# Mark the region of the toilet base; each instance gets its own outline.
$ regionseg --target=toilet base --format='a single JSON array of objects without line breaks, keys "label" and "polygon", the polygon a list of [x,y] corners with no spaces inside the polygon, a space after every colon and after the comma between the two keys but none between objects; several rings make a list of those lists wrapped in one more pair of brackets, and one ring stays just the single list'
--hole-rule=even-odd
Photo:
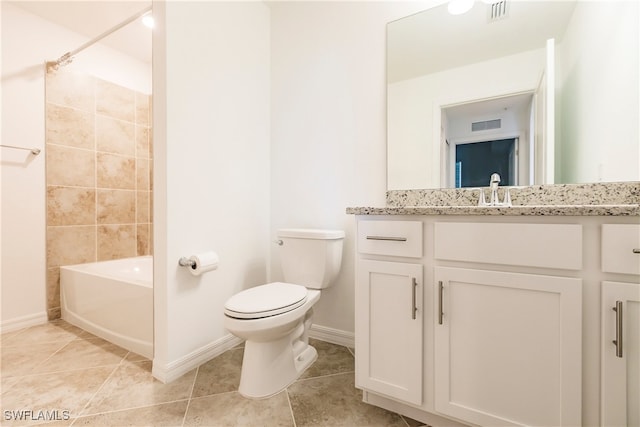
[{"label": "toilet base", "polygon": [[317,352],[315,348],[302,340],[296,338],[292,343],[290,335],[278,340],[269,342],[262,342],[246,341],[245,345],[239,391],[242,396],[255,399],[267,398],[279,393],[299,378],[302,373],[317,359]]}]

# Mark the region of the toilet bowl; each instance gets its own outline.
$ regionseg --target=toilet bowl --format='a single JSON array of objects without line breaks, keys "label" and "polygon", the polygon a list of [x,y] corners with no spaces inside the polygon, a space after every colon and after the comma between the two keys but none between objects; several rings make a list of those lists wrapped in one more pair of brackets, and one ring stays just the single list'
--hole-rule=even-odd
[{"label": "toilet bowl", "polygon": [[279,392],[296,380],[317,358],[317,350],[308,344],[308,333],[312,322],[313,306],[320,298],[322,289],[330,286],[337,275],[341,264],[343,231],[335,230],[286,229],[278,231],[278,237],[282,242],[281,259],[284,276],[287,282],[275,282],[257,286],[240,292],[227,300],[224,311],[224,325],[231,333],[245,340],[245,345],[239,390],[243,396],[253,398],[266,398]]}]

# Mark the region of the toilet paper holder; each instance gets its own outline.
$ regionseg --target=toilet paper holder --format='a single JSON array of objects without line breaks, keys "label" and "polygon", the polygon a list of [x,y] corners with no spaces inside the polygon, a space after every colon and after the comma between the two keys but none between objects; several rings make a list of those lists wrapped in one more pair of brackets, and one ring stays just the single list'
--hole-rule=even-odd
[{"label": "toilet paper holder", "polygon": [[195,260],[185,257],[181,257],[178,262],[179,265],[183,267],[188,267],[192,268],[194,267],[196,263]]},{"label": "toilet paper holder", "polygon": [[181,257],[178,262],[179,266],[183,267],[187,267],[191,274],[195,276],[199,276],[207,272],[217,269],[219,261],[218,255],[213,251],[207,251],[193,255],[189,257]]}]

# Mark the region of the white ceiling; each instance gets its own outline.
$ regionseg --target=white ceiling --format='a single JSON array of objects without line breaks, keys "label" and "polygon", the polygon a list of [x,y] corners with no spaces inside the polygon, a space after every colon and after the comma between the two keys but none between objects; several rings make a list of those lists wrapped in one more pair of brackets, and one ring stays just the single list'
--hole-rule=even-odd
[{"label": "white ceiling", "polygon": [[[551,37],[560,37],[572,12],[575,0],[543,2],[515,0],[509,0],[509,18],[489,25],[486,18],[486,5],[477,0],[473,9],[464,15],[450,16],[446,11],[446,4],[392,23],[388,27],[388,80],[394,81],[486,59],[542,46],[541,40]],[[151,5],[151,0],[66,0],[16,0],[11,3],[45,19],[92,39]],[[139,21],[135,21],[103,39],[101,43],[147,63],[151,63],[151,31]],[[79,46],[69,46],[69,52]],[[536,7],[541,4],[545,7]]]},{"label": "white ceiling", "polygon": [[[21,1],[11,1],[11,3],[33,14],[85,36],[90,40],[107,31],[143,10],[151,5],[151,0],[143,1],[133,0],[129,1],[91,0],[60,1],[56,0],[32,1],[23,0]],[[150,29],[137,20],[127,25],[101,40],[101,43],[146,63],[151,63],[152,37]],[[80,46],[69,46],[67,51],[72,51]],[[67,52],[59,52],[60,57]]]},{"label": "white ceiling", "polygon": [[399,81],[448,69],[530,50],[544,48],[547,39],[555,38],[557,42],[561,41],[574,9],[576,0],[550,1],[524,0],[507,0],[508,13],[506,18],[494,21],[487,19],[492,5],[477,0],[470,11],[462,15],[453,16],[448,13],[446,4],[441,5],[393,22],[387,26],[387,77],[389,82]]}]

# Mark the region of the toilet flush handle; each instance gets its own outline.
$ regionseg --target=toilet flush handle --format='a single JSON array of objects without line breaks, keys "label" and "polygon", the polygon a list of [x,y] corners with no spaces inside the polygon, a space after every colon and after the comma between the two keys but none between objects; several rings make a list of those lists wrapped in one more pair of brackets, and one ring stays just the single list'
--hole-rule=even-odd
[{"label": "toilet flush handle", "polygon": [[274,243],[275,243],[280,246],[284,245],[283,244],[283,240],[279,239],[275,240],[274,239]]}]

